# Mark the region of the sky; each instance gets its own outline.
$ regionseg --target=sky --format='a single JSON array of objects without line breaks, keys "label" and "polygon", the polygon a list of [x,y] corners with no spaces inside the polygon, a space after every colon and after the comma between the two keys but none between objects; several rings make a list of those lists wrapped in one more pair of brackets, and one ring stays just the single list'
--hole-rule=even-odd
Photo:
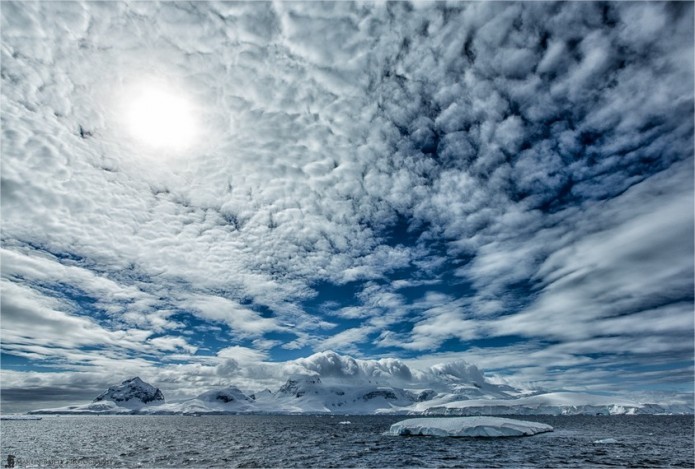
[{"label": "sky", "polygon": [[233,3],[185,2],[1,2],[1,365],[3,409],[23,410],[91,399],[106,387],[136,375],[161,388],[167,397],[193,395],[215,386],[235,384],[246,390],[278,387],[291,373],[315,370],[326,356],[339,356],[339,369],[352,357],[393,370],[415,370],[449,362],[474,364],[490,379],[530,389],[612,392],[693,392],[693,69],[693,4],[688,2],[446,3],[422,2]]}]

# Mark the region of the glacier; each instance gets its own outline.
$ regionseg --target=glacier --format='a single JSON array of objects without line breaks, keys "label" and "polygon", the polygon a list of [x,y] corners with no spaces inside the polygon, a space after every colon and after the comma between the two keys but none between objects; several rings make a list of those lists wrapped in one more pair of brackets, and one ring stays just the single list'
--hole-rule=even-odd
[{"label": "glacier", "polygon": [[389,434],[407,436],[413,435],[432,436],[467,437],[505,437],[528,436],[540,433],[553,431],[553,427],[547,424],[497,417],[454,417],[452,418],[421,418],[409,419],[397,422],[390,427]]}]

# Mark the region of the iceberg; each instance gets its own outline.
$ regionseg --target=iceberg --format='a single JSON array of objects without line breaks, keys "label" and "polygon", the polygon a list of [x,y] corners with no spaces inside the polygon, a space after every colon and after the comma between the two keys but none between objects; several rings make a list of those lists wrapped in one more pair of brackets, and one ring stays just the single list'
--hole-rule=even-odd
[{"label": "iceberg", "polygon": [[595,444],[615,444],[619,442],[616,439],[612,438],[608,438],[606,439],[600,439],[593,442]]},{"label": "iceberg", "polygon": [[456,418],[419,418],[403,420],[394,424],[390,427],[389,434],[394,435],[415,435],[461,437],[503,437],[528,436],[540,433],[553,431],[553,426],[541,423],[504,418],[492,417],[458,417]]}]

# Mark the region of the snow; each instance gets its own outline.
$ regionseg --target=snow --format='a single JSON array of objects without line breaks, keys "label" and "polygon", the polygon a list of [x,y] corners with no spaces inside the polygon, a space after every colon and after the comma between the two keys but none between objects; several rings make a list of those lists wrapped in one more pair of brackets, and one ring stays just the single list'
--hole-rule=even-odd
[{"label": "snow", "polygon": [[182,414],[186,415],[211,413],[216,414],[233,413],[249,413],[257,410],[253,400],[235,386],[231,386],[226,388],[207,391],[192,399],[185,400],[181,402],[170,403],[141,409],[139,413],[152,414]]},{"label": "snow", "polygon": [[273,394],[270,390],[266,388],[262,391],[253,394],[249,396],[252,400],[259,401],[266,400],[272,398]]},{"label": "snow", "polygon": [[[692,406],[663,404],[665,405],[649,404],[618,397],[572,392],[557,392],[541,393],[529,396],[499,398],[492,394],[486,394],[482,397],[462,396],[458,392],[442,393],[430,400],[415,403],[402,410],[413,414],[436,415],[486,416],[505,415],[603,415],[692,413]],[[382,413],[393,413],[393,410],[385,409]]]},{"label": "snow", "polygon": [[267,413],[324,413],[347,414],[372,414],[381,409],[395,409],[412,404],[416,399],[415,395],[401,388],[360,381],[354,382],[346,382],[340,379],[328,379],[324,381],[315,376],[293,376],[274,394],[255,395],[255,404],[257,411]]},{"label": "snow", "polygon": [[403,420],[392,425],[389,431],[390,435],[418,435],[464,437],[501,437],[526,436],[553,431],[553,427],[547,424],[503,418],[491,417],[459,417],[457,418],[420,418]]},{"label": "snow", "polygon": [[132,413],[134,409],[129,407],[120,406],[114,402],[108,401],[103,402],[93,403],[80,405],[76,405],[54,408],[34,410],[27,413],[31,414],[125,414]]},{"label": "snow", "polygon": [[219,403],[247,402],[252,400],[244,394],[235,386],[231,386],[223,389],[207,391],[198,396],[197,399],[210,402]]}]

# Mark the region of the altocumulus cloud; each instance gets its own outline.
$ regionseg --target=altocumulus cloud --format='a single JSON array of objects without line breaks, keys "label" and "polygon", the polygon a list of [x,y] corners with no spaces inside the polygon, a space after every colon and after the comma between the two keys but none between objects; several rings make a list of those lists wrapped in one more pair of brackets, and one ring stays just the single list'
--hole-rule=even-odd
[{"label": "altocumulus cloud", "polygon": [[[398,357],[424,365],[462,357],[503,378],[556,388],[693,390],[693,9],[690,3],[292,3],[2,2],[2,306],[3,400],[29,395],[37,402],[103,387],[119,375],[139,374],[185,393],[200,384],[274,385],[298,369],[318,373],[418,375],[383,360],[371,363],[302,361],[313,352],[334,349],[362,357]],[[124,132],[122,110],[129,88],[144,80],[164,84],[189,96],[202,126],[198,141],[185,148],[153,152]]]}]

